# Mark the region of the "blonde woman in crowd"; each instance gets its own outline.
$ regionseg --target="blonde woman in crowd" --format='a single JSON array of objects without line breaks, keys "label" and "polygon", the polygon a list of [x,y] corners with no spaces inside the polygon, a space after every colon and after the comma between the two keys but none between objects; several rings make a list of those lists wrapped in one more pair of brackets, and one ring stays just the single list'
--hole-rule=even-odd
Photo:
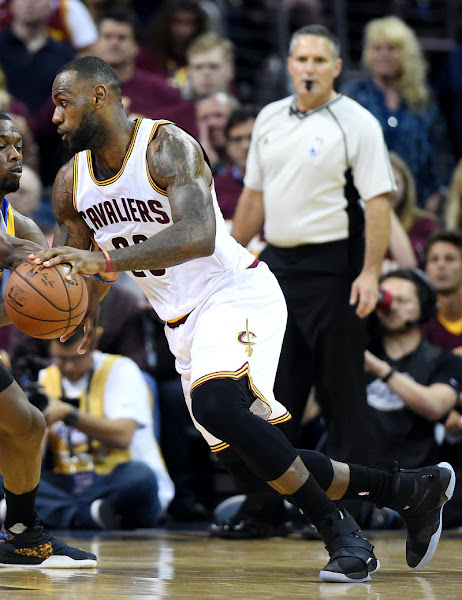
[{"label": "blonde woman in crowd", "polygon": [[417,204],[435,212],[439,210],[444,198],[444,188],[448,182],[453,163],[444,120],[435,102],[431,97],[427,80],[427,67],[420,44],[414,32],[404,21],[393,15],[372,20],[366,25],[362,58],[363,67],[368,73],[368,78],[344,83],[342,92],[352,97],[374,114],[381,124],[388,149],[397,152],[407,163],[415,179],[417,192]]}]

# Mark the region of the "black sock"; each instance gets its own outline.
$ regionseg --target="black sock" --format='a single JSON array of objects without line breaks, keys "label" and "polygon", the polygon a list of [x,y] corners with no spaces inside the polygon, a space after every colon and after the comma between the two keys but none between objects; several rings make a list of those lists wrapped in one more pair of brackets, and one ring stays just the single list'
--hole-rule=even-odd
[{"label": "black sock", "polygon": [[393,474],[385,471],[369,468],[354,464],[349,464],[350,470],[350,482],[346,492],[342,499],[346,499],[359,498],[373,502],[379,507],[390,506],[392,502],[392,484]]},{"label": "black sock", "polygon": [[306,519],[315,525],[328,516],[333,513],[339,513],[338,509],[335,504],[320,487],[313,475],[310,474],[305,483],[293,494],[285,496],[287,500],[301,510]]},{"label": "black sock", "polygon": [[38,486],[36,488],[23,494],[17,495],[5,489],[5,496],[7,509],[5,523],[5,528],[9,529],[17,523],[21,523],[28,527],[33,523],[36,518],[35,506],[35,502]]}]

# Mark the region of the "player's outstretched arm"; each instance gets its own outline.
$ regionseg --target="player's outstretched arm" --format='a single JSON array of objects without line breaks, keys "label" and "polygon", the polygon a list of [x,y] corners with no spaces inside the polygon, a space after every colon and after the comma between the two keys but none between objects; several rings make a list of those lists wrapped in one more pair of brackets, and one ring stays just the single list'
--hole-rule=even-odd
[{"label": "player's outstretched arm", "polygon": [[[152,177],[158,185],[166,189],[171,207],[173,224],[142,243],[110,252],[111,271],[153,270],[166,268],[186,262],[190,260],[212,254],[215,246],[215,215],[210,189],[211,173],[204,160],[201,148],[196,141],[173,125],[166,125],[161,127],[157,136],[151,143],[147,151],[148,164]],[[37,253],[37,262],[43,262],[47,266],[67,261],[73,266],[69,278],[78,271],[89,274],[106,271],[107,264],[103,253],[77,250],[73,248],[54,248]],[[68,237],[58,237],[55,244],[73,246]],[[58,211],[57,220],[61,216]]]}]

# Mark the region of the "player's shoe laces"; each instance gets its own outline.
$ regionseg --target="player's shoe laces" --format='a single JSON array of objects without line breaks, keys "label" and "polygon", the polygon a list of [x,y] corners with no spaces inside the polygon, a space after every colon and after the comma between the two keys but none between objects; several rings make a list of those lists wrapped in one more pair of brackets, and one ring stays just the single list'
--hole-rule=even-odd
[{"label": "player's shoe laces", "polygon": [[0,567],[5,566],[37,567],[42,568],[91,568],[96,566],[98,560],[94,554],[69,546],[54,537],[42,527],[41,522],[37,519],[32,525],[19,534],[14,534],[3,526],[0,530]]},{"label": "player's shoe laces", "polygon": [[[441,535],[443,506],[453,495],[456,479],[454,470],[449,463],[443,462],[436,465],[413,470],[403,469],[396,470],[392,484],[393,502],[392,508],[400,514],[407,528],[406,555],[407,564],[414,569],[421,569],[430,561],[436,550]],[[404,497],[403,487],[408,490],[413,481],[411,493]]]},{"label": "player's shoe laces", "polygon": [[348,582],[357,583],[369,580],[372,573],[380,568],[380,564],[373,552],[374,546],[366,539],[359,526],[353,518],[345,509],[328,517],[318,524],[317,528],[323,539],[330,557],[330,561],[320,572],[320,579],[326,582],[343,583]]}]

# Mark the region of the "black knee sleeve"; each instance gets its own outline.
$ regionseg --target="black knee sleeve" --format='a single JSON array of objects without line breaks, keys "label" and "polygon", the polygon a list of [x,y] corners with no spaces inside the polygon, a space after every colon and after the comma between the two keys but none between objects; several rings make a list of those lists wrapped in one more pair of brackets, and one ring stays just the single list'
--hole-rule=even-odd
[{"label": "black knee sleeve", "polygon": [[214,436],[228,443],[245,463],[251,472],[264,481],[271,481],[280,477],[290,466],[294,461],[297,455],[294,448],[277,428],[266,421],[250,412],[249,407],[254,398],[250,395],[246,378],[237,381],[227,378],[210,380],[194,389],[191,394],[192,410],[195,419]]},{"label": "black knee sleeve", "polygon": [[333,480],[334,472],[331,460],[327,455],[311,450],[298,449],[298,453],[308,470],[314,477],[321,488],[325,491],[329,488]]},{"label": "black knee sleeve", "polygon": [[243,415],[248,412],[249,400],[242,385],[231,379],[224,378],[222,379],[213,379],[200,385],[192,391],[191,396],[192,413],[197,421],[206,429],[216,437],[229,443],[229,439],[234,436]]}]

